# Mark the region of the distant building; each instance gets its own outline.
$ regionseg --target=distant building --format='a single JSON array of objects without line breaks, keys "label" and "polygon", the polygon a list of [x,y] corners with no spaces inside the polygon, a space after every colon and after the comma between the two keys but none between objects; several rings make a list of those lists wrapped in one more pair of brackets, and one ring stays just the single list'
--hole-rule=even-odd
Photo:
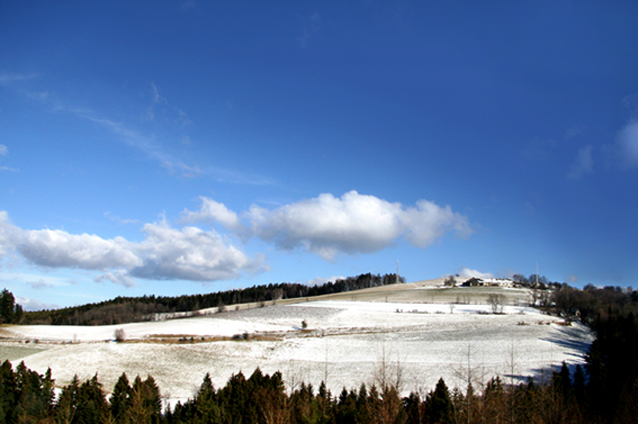
[{"label": "distant building", "polygon": [[511,288],[515,286],[514,281],[510,279],[490,278],[483,279],[474,277],[472,277],[465,282],[460,286],[465,287],[504,287]]}]

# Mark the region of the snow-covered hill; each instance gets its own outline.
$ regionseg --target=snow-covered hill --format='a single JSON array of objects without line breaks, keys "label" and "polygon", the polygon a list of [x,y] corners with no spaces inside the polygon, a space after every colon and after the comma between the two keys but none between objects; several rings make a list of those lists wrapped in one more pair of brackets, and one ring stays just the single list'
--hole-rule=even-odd
[{"label": "snow-covered hill", "polygon": [[[469,376],[476,384],[501,374],[509,383],[528,376],[543,378],[549,368],[565,361],[570,364],[583,363],[583,355],[593,338],[588,329],[575,323],[566,327],[561,319],[542,314],[536,309],[520,306],[505,306],[503,314],[493,315],[488,305],[467,304],[393,303],[364,301],[324,300],[233,311],[204,317],[100,327],[58,326],[7,326],[2,328],[0,359],[24,360],[28,367],[43,372],[50,367],[58,385],[67,384],[76,373],[83,380],[97,373],[105,388],[110,390],[121,373],[126,372],[129,377],[152,375],[157,381],[164,395],[172,401],[191,397],[205,374],[209,372],[216,386],[223,386],[231,374],[241,371],[249,375],[257,367],[268,373],[281,371],[289,386],[293,387],[303,381],[317,385],[324,379],[333,392],[385,379],[399,380],[405,392],[433,387],[440,376],[450,385],[464,387]],[[115,343],[115,329],[124,329],[126,343]]]}]

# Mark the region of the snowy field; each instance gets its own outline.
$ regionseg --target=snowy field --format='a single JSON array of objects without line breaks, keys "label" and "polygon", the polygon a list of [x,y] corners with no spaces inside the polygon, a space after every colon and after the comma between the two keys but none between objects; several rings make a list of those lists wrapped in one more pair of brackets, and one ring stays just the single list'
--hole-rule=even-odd
[{"label": "snowy field", "polygon": [[[585,327],[575,323],[567,326],[558,318],[542,314],[532,307],[506,306],[503,314],[493,315],[488,305],[458,304],[396,303],[328,300],[241,310],[202,317],[98,327],[62,326],[4,326],[1,331],[0,360],[9,359],[16,365],[22,359],[29,368],[44,373],[49,366],[58,386],[66,385],[76,373],[83,380],[97,373],[106,390],[110,390],[123,371],[130,377],[153,375],[169,402],[192,397],[206,372],[210,373],[216,387],[221,387],[233,373],[241,371],[248,377],[257,366],[267,373],[281,371],[290,389],[304,381],[316,386],[324,379],[335,395],[342,389],[377,382],[383,379],[400,382],[403,392],[431,389],[442,376],[450,386],[465,387],[469,376],[477,385],[498,374],[510,383],[529,376],[544,379],[550,369],[564,361],[571,365],[583,362],[583,356],[594,337]],[[127,342],[115,343],[115,329],[124,329]]]}]

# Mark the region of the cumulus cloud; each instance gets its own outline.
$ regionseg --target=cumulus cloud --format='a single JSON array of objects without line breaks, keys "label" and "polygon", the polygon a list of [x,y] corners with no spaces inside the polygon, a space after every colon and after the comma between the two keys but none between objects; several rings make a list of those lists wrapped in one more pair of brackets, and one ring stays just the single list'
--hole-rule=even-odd
[{"label": "cumulus cloud", "polygon": [[374,196],[361,194],[351,191],[338,198],[326,192],[317,197],[285,205],[275,209],[268,209],[254,205],[241,216],[249,223],[244,225],[236,213],[227,209],[224,205],[204,197],[199,211],[182,211],[182,219],[187,222],[218,222],[243,236],[254,236],[274,245],[280,249],[289,251],[300,248],[332,261],[338,253],[352,254],[376,252],[392,245],[402,236],[417,247],[425,248],[450,231],[462,236],[470,235],[472,230],[466,217],[455,212],[448,206],[442,207],[430,201],[420,200],[411,208],[398,203],[392,203]]},{"label": "cumulus cloud", "polygon": [[472,232],[466,217],[452,211],[449,206],[441,207],[429,201],[421,200],[413,207],[405,207],[399,203],[394,203],[369,195],[362,195],[352,190],[338,199],[331,194],[322,194],[315,198],[286,205],[274,210],[253,206],[246,215],[250,222],[252,234],[285,250],[300,248],[319,255],[325,259],[331,260],[340,252],[351,254],[376,252],[393,244],[402,235],[412,244],[423,248],[429,245],[449,231],[455,231],[458,235],[467,236]]},{"label": "cumulus cloud", "polygon": [[143,227],[144,241],[137,243],[128,241],[121,237],[105,239],[95,235],[84,234],[76,235],[60,230],[23,230],[13,225],[9,220],[6,212],[0,212],[0,254],[16,253],[32,264],[49,268],[72,268],[105,272],[94,278],[96,282],[108,281],[129,287],[134,285],[134,278],[165,280],[179,279],[204,282],[236,278],[243,272],[256,272],[263,269],[263,258],[250,259],[245,253],[225,242],[215,231],[206,231],[193,227],[175,229],[165,222],[147,224]]},{"label": "cumulus cloud", "polygon": [[199,197],[202,203],[199,211],[194,212],[184,209],[181,214],[182,221],[191,223],[196,222],[218,222],[228,229],[239,231],[242,225],[238,216],[235,212],[231,211],[223,204],[205,197]]},{"label": "cumulus cloud", "polygon": [[89,234],[73,235],[61,230],[46,230],[37,230],[17,231],[18,236],[15,245],[16,250],[29,261],[38,265],[55,268],[65,267],[92,270],[101,270],[113,267],[121,267],[128,268],[140,265],[143,261],[133,250],[133,245],[120,237],[110,240],[103,239],[98,236]]},{"label": "cumulus cloud", "polygon": [[[243,238],[256,237],[280,249],[289,251],[300,249],[318,255],[327,260],[332,260],[339,254],[354,254],[375,252],[393,245],[401,238],[418,247],[425,248],[448,233],[455,233],[461,237],[473,233],[467,218],[453,211],[449,206],[441,207],[430,201],[420,200],[412,207],[351,191],[338,198],[329,193],[272,209],[253,206],[240,216],[223,204],[202,196],[200,209],[196,211],[183,210],[181,214],[181,223],[216,222]],[[232,245],[228,238],[213,229],[205,230],[192,225],[175,228],[165,220],[145,224],[142,229],[143,241],[133,242],[121,237],[107,239],[91,234],[74,234],[61,230],[24,230],[11,223],[6,212],[0,211],[0,256],[10,254],[16,255],[35,265],[50,268],[72,268],[100,272],[93,278],[97,282],[109,282],[129,287],[134,285],[136,278],[155,280],[185,280],[205,282],[234,279],[245,273],[254,273],[266,269],[263,256],[248,257],[242,250]]]},{"label": "cumulus cloud", "polygon": [[593,167],[593,163],[592,154],[593,146],[589,145],[580,149],[574,162],[573,162],[567,175],[568,178],[573,180],[580,179],[583,175],[592,171]]},{"label": "cumulus cloud", "polygon": [[186,227],[178,230],[163,222],[157,224],[148,224],[144,225],[145,241],[140,244],[139,249],[145,259],[143,265],[131,269],[131,275],[141,278],[154,279],[181,279],[199,281],[210,281],[231,279],[238,277],[241,271],[254,272],[262,268],[263,258],[250,259],[241,251],[231,245],[227,245],[219,234],[213,231],[205,231],[195,227]]},{"label": "cumulus cloud", "polygon": [[489,279],[494,278],[494,274],[488,272],[486,273],[464,267],[459,271],[459,276],[465,278],[470,278]]}]

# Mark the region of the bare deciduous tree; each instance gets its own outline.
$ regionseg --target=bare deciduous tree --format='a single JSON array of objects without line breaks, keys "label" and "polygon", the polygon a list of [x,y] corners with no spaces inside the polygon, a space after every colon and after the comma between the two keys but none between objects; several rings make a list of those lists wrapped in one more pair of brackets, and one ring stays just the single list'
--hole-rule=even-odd
[{"label": "bare deciduous tree", "polygon": [[500,314],[503,313],[503,308],[505,300],[505,297],[501,294],[489,294],[487,300],[488,304],[490,305],[492,309],[492,313],[496,314]]}]

